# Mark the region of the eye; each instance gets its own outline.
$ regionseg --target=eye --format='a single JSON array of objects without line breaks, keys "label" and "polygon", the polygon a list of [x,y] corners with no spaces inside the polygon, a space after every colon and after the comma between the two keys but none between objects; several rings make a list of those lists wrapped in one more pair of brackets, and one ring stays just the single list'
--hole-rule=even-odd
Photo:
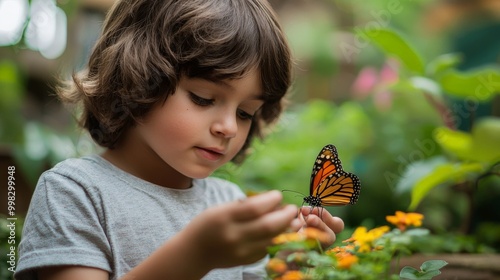
[{"label": "eye", "polygon": [[189,92],[189,96],[192,102],[196,104],[196,105],[203,106],[209,106],[214,104],[214,99],[207,99],[199,96],[191,92]]},{"label": "eye", "polygon": [[254,116],[253,115],[246,112],[240,109],[237,110],[237,115],[240,119],[245,120],[249,120],[253,119]]}]

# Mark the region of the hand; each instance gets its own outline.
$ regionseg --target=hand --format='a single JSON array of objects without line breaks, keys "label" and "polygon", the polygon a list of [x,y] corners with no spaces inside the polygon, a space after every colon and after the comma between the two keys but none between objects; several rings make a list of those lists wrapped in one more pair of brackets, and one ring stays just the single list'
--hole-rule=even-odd
[{"label": "hand", "polygon": [[271,245],[271,239],[292,226],[296,228],[299,224],[295,218],[297,214],[297,207],[292,205],[280,207],[282,196],[279,191],[271,191],[256,196],[208,209],[194,219],[182,232],[195,248],[200,254],[200,261],[209,266],[207,269],[237,266],[252,263],[264,257],[267,253],[266,248]]},{"label": "hand", "polygon": [[327,247],[331,245],[335,242],[336,238],[336,234],[340,233],[344,228],[344,224],[343,220],[338,217],[332,216],[326,209],[318,207],[301,207],[300,209],[299,218],[298,218],[301,222],[299,227],[293,229],[299,231],[306,227],[313,227],[318,229],[327,233],[331,238],[328,242],[324,243],[323,246]]}]

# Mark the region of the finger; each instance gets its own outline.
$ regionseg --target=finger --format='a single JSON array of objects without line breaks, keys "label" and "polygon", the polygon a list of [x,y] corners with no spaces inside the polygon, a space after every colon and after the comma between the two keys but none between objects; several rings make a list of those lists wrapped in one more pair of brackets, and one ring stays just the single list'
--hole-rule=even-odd
[{"label": "finger", "polygon": [[289,228],[288,229],[289,231],[296,232],[300,230],[300,229],[306,225],[306,224],[303,218],[302,219],[302,215],[300,215],[300,217],[295,218],[290,224]]},{"label": "finger", "polygon": [[321,214],[321,219],[326,225],[329,228],[335,233],[340,233],[344,228],[344,224],[343,220],[338,217],[335,217],[331,215],[332,214],[327,211],[319,211],[320,216]]},{"label": "finger", "polygon": [[340,233],[344,228],[344,224],[343,220],[338,217],[335,217],[330,214],[327,210],[323,208],[315,207],[312,210],[310,207],[306,207],[306,209],[302,210],[302,215],[307,216],[313,214],[317,216],[320,216],[322,221],[331,229],[336,233]]},{"label": "finger", "polygon": [[245,250],[241,253],[247,255],[246,260],[242,263],[239,265],[244,264],[250,264],[260,260],[266,256],[268,252],[267,250],[269,246],[272,246],[272,242],[271,239],[264,239],[260,240],[252,241],[246,244],[242,250]]},{"label": "finger", "polygon": [[331,222],[326,222],[329,227],[337,234],[343,231],[344,227],[344,223],[342,219],[338,217],[333,216],[331,220]]},{"label": "finger", "polygon": [[244,200],[235,202],[231,204],[230,209],[235,220],[240,221],[245,221],[254,219],[272,211],[279,207],[282,199],[282,194],[278,191],[271,191],[264,193],[250,197]]},{"label": "finger", "polygon": [[271,212],[264,215],[259,218],[249,222],[242,225],[242,230],[246,233],[250,240],[257,240],[274,238],[277,235],[286,231],[290,226],[290,225],[295,218],[297,211],[297,207],[294,205],[288,205],[281,208]]},{"label": "finger", "polygon": [[304,218],[308,216],[310,214],[316,213],[317,214],[320,210],[325,208],[313,207],[308,206],[304,206],[300,208],[300,212]]},{"label": "finger", "polygon": [[307,228],[308,227],[312,227],[324,232],[329,236],[329,240],[326,240],[324,245],[328,246],[332,244],[336,239],[336,235],[332,229],[325,224],[321,218],[313,214],[312,214],[310,215],[309,215],[306,221]]}]

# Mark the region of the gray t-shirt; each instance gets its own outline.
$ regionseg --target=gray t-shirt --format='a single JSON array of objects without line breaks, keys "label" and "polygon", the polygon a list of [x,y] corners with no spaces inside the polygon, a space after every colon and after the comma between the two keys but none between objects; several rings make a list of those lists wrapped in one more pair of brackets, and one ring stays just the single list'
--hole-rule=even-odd
[{"label": "gray t-shirt", "polygon": [[[18,280],[37,279],[33,270],[44,266],[73,265],[95,267],[110,272],[110,279],[118,279],[149,256],[165,242],[186,226],[194,217],[209,207],[245,197],[242,191],[234,184],[218,178],[209,178],[193,181],[193,186],[188,189],[170,189],[153,184],[120,170],[99,156],[94,155],[77,159],[70,159],[63,161],[42,175],[35,190],[25,222],[21,242],[19,246],[19,260],[15,276]],[[256,274],[264,275],[263,261],[255,265],[213,270],[202,279],[255,279]]]}]

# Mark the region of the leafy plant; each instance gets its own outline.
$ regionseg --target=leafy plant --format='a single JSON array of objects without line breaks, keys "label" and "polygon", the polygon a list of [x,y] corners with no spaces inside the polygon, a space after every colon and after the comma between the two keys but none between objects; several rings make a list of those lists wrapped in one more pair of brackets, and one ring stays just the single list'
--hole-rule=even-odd
[{"label": "leafy plant", "polygon": [[[401,191],[411,190],[412,195],[409,209],[414,210],[433,188],[443,185],[457,188],[468,196],[469,204],[472,204],[472,197],[482,179],[491,175],[500,175],[498,168],[500,161],[500,119],[495,117],[490,117],[476,120],[470,133],[456,130],[456,115],[461,114],[473,119],[475,107],[482,103],[490,101],[500,93],[500,69],[496,66],[489,66],[469,71],[460,71],[455,68],[461,61],[460,54],[447,54],[436,58],[427,63],[423,59],[419,52],[413,48],[409,42],[394,30],[382,28],[365,32],[366,36],[388,56],[396,58],[401,64],[400,79],[393,87],[400,91],[405,91],[422,94],[441,116],[443,125],[434,130],[432,144],[441,148],[442,153],[429,158],[416,161],[406,167],[406,171],[398,182],[397,188]],[[448,97],[461,98],[469,104],[465,111],[453,111],[459,109],[449,106],[446,101]],[[466,230],[471,214],[465,217],[464,225]]]},{"label": "leafy plant", "polygon": [[328,238],[325,233],[313,228],[306,228],[299,232],[281,234],[273,240],[275,245],[269,248],[269,252],[272,256],[267,265],[268,276],[272,279],[278,280],[293,279],[389,279],[430,279],[440,273],[440,269],[445,266],[446,262],[439,260],[431,260],[423,263],[420,270],[408,267],[403,268],[399,274],[391,272],[391,261],[412,253],[411,247],[414,242],[425,238],[429,235],[429,231],[420,227],[422,223],[423,215],[416,213],[405,213],[397,211],[395,215],[386,217],[387,221],[397,227],[391,230],[389,226],[377,227],[369,230],[365,227],[358,227],[349,239],[342,241],[346,245],[332,247],[324,250],[322,245]]},{"label": "leafy plant", "polygon": [[431,279],[436,276],[440,274],[440,269],[447,265],[446,261],[438,260],[431,260],[423,263],[419,270],[412,267],[406,266],[401,270],[400,275],[401,279]]}]

